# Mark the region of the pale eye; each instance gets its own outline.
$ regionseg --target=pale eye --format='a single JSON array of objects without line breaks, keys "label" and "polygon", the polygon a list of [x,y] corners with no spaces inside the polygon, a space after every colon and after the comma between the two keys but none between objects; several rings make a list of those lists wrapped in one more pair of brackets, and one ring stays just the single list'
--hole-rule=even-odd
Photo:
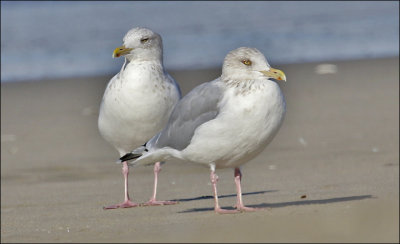
[{"label": "pale eye", "polygon": [[248,66],[249,66],[253,63],[249,60],[247,59],[243,60],[242,59],[242,63]]},{"label": "pale eye", "polygon": [[145,43],[150,39],[148,38],[144,38],[142,39],[141,40],[142,45],[143,44]]}]

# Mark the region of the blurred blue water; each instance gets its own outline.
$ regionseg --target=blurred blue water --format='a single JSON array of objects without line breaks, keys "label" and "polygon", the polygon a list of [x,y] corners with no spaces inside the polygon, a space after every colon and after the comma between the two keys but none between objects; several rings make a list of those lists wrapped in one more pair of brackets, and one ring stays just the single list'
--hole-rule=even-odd
[{"label": "blurred blue water", "polygon": [[164,61],[167,69],[194,69],[220,66],[225,55],[231,50],[241,46],[251,46],[260,49],[272,64],[383,57],[399,56],[399,2],[369,2],[323,2],[290,2],[286,1],[278,2],[216,2],[212,1],[188,2],[135,2],[9,2],[1,1],[1,82],[11,81],[110,74],[117,72],[123,63],[123,59],[112,59],[111,54],[114,48],[122,44],[122,38],[130,28],[138,26],[148,27],[162,35],[164,44]]}]

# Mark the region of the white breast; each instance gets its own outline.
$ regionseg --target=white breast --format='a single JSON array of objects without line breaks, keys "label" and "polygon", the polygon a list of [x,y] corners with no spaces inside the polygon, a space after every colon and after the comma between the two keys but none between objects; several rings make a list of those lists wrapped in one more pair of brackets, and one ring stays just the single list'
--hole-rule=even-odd
[{"label": "white breast", "polygon": [[204,124],[197,129],[190,145],[185,149],[183,154],[195,161],[205,163],[203,164],[215,163],[217,168],[232,167],[236,167],[247,162],[261,152],[272,139],[282,124],[285,112],[285,103],[283,95],[275,82],[269,81],[261,84],[257,89],[253,89],[249,92],[238,92],[238,89],[234,87],[228,87],[220,104],[220,114],[214,119]]},{"label": "white breast", "polygon": [[161,66],[153,65],[141,65],[129,64],[121,75],[117,75],[112,79],[108,85],[101,104],[98,123],[99,129],[103,137],[109,142],[122,154],[142,145],[161,129],[166,124],[173,107],[179,99],[179,94],[177,89],[172,83],[167,81],[168,77],[163,72]]}]

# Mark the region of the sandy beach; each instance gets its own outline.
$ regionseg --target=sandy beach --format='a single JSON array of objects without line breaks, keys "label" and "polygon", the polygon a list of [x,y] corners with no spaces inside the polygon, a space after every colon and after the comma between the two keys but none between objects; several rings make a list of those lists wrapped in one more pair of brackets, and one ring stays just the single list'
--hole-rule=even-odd
[{"label": "sandy beach", "polygon": [[[263,211],[230,215],[218,215],[213,212],[212,189],[209,180],[209,170],[200,166],[171,161],[164,165],[159,179],[158,198],[162,200],[179,200],[178,205],[107,210],[101,208],[121,201],[123,196],[123,181],[120,165],[116,164],[118,153],[100,135],[97,128],[98,109],[105,87],[111,76],[10,83],[1,83],[1,242],[261,242],[399,242],[399,58],[394,58],[298,64],[275,66],[286,73],[288,82],[280,84],[287,102],[287,113],[282,127],[273,141],[260,155],[242,168],[244,203],[250,206],[269,207]],[[134,201],[141,202],[147,201],[151,194],[153,181],[153,167],[137,167],[132,169],[130,177],[130,194]],[[198,84],[219,77],[218,69],[169,72],[177,80],[185,94]],[[232,169],[216,171],[220,178],[218,188],[222,207],[233,207],[236,195]]]}]

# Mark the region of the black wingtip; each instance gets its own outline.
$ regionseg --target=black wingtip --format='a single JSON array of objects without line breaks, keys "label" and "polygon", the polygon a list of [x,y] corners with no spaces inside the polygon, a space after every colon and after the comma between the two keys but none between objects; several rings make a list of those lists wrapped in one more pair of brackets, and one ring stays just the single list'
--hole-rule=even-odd
[{"label": "black wingtip", "polygon": [[138,154],[128,153],[126,154],[120,158],[121,162],[122,162],[135,159],[140,157],[141,155],[142,154]]}]

